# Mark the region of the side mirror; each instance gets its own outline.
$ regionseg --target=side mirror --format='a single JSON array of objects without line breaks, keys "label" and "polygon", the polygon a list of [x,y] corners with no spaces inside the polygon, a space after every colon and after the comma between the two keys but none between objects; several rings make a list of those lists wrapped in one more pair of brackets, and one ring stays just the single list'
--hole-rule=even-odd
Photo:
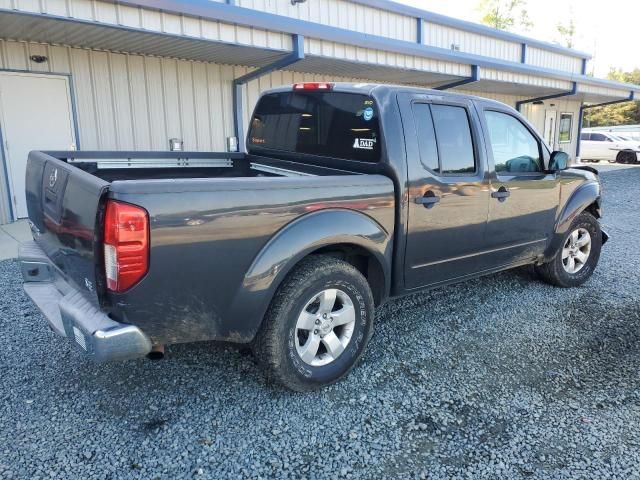
[{"label": "side mirror", "polygon": [[549,171],[559,171],[568,169],[569,158],[568,154],[564,152],[560,151],[554,151],[551,155],[549,165]]}]

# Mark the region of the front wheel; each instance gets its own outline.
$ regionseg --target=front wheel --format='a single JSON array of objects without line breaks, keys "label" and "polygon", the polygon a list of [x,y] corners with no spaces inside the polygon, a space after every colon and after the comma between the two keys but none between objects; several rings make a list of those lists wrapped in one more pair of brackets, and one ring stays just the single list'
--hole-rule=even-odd
[{"label": "front wheel", "polygon": [[318,255],[307,258],[288,276],[278,290],[264,319],[263,325],[254,343],[254,350],[259,360],[266,368],[270,377],[292,390],[307,391],[336,382],[351,370],[363,353],[373,330],[374,301],[368,282],[358,270],[348,263],[331,257]]},{"label": "front wheel", "polygon": [[537,271],[546,282],[556,286],[567,288],[581,285],[591,277],[598,263],[602,244],[602,234],[598,220],[588,212],[583,212],[575,218],[570,227],[563,238],[562,246],[553,258],[548,262],[536,267]]}]

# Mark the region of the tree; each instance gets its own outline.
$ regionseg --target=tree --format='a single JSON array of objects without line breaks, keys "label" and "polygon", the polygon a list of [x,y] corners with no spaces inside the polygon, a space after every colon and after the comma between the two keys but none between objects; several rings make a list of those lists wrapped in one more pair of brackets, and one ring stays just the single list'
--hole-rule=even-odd
[{"label": "tree", "polygon": [[[640,124],[640,100],[633,102],[628,102],[586,110],[584,122],[585,126],[604,126],[625,125]],[[640,69],[638,68],[630,72],[624,72],[619,69],[611,69],[608,75],[608,79],[639,85],[640,83]]]},{"label": "tree", "polygon": [[502,30],[510,30],[516,27],[526,30],[530,29],[533,25],[530,20],[526,6],[526,0],[480,0],[478,8],[482,16],[481,21],[485,24],[494,28]]},{"label": "tree", "polygon": [[573,48],[575,41],[576,31],[576,27],[571,14],[570,21],[566,24],[558,23],[556,27],[558,32],[561,37],[563,42],[567,48]]}]

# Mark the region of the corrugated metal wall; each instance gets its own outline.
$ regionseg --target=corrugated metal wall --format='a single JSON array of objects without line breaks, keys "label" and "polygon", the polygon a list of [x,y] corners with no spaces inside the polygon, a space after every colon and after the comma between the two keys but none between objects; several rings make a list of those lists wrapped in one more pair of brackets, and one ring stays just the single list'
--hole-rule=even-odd
[{"label": "corrugated metal wall", "polygon": [[582,59],[549,51],[534,47],[528,47],[527,52],[527,63],[532,65],[554,70],[558,70],[580,74],[582,69]]},{"label": "corrugated metal wall", "polygon": [[[219,22],[152,10],[93,0],[0,0],[0,7],[35,13],[40,13],[128,27],[210,40],[214,40],[271,49],[292,50],[291,35],[261,29],[227,24]],[[210,0],[224,2],[225,0]]]},{"label": "corrugated metal wall", "polygon": [[507,61],[520,62],[521,58],[521,44],[498,39],[477,34],[441,25],[426,22],[424,30],[424,43],[429,45],[447,49],[452,49],[455,45],[462,52],[476,54],[499,59]]},{"label": "corrugated metal wall", "polygon": [[[291,36],[280,33],[147,9],[94,0],[0,0],[0,8],[12,9],[60,16],[192,37],[276,49],[291,49]],[[417,42],[417,18],[344,0],[315,0],[292,6],[290,0],[235,0],[239,6],[368,34],[412,42]],[[458,45],[461,51],[514,62],[521,62],[521,47],[520,43],[469,32],[456,28],[425,21],[422,39],[426,44],[448,49]],[[536,47],[528,47],[527,63],[547,68],[576,73],[581,73],[582,59]],[[224,3],[225,0],[210,0]]]},{"label": "corrugated metal wall", "polygon": [[293,6],[290,0],[236,0],[236,4],[240,6],[303,20],[337,27],[368,34],[408,41],[415,42],[417,38],[417,22],[415,18],[404,15],[343,0],[313,0]]},{"label": "corrugated metal wall", "polygon": [[467,65],[402,54],[352,46],[331,41],[311,38],[305,40],[305,54],[314,55],[377,65],[429,72],[435,72],[450,75],[469,76],[471,72],[471,67]]}]

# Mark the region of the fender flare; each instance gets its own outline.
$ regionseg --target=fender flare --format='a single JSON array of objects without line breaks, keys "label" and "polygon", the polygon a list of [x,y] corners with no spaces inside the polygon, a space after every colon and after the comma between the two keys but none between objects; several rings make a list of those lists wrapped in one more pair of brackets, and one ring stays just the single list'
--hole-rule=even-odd
[{"label": "fender flare", "polygon": [[547,251],[545,257],[550,258],[554,256],[557,251],[561,246],[562,240],[574,219],[587,208],[591,205],[595,203],[597,207],[596,212],[596,218],[601,218],[601,188],[598,182],[593,181],[584,184],[574,191],[569,198],[556,221],[553,238]]},{"label": "fender flare", "polygon": [[314,251],[331,245],[348,244],[361,247],[375,257],[381,266],[384,274],[385,294],[389,292],[391,280],[392,235],[373,219],[360,212],[344,209],[331,209],[308,214],[297,219],[283,228],[270,239],[255,258],[245,276],[243,282],[235,296],[228,313],[229,319],[242,319],[243,328],[242,337],[252,340],[261,326],[263,318],[276,291],[286,276],[298,262]]}]

